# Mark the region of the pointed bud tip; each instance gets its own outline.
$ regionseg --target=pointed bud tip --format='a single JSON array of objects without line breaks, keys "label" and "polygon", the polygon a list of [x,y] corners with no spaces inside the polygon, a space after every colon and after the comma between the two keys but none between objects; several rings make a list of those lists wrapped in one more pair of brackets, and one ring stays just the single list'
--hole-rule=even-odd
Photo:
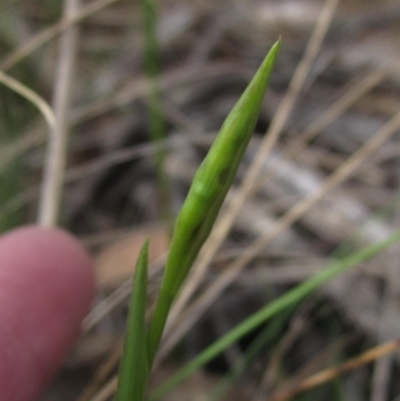
[{"label": "pointed bud tip", "polygon": [[144,243],[141,249],[139,254],[138,261],[141,259],[144,259],[146,262],[147,263],[148,256],[148,252],[150,240],[150,238],[147,238]]},{"label": "pointed bud tip", "polygon": [[278,53],[281,47],[282,42],[282,38],[283,37],[279,36],[278,40],[275,42],[273,46],[272,46],[270,51],[276,53]]},{"label": "pointed bud tip", "polygon": [[147,238],[144,243],[143,245],[143,249],[146,254],[147,257],[147,255],[149,250],[150,242],[150,238]]}]

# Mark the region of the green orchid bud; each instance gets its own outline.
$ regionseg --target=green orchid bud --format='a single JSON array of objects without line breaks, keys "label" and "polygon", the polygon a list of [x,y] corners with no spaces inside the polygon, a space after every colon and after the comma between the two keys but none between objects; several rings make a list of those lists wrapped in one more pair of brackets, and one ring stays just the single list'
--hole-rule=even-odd
[{"label": "green orchid bud", "polygon": [[185,202],[177,218],[165,267],[165,272],[156,307],[147,338],[147,351],[149,366],[151,366],[160,341],[171,305],[177,294],[202,246],[209,235],[225,197],[231,185],[256,124],[262,104],[264,96],[281,44],[280,39],[271,49],[245,91],[228,116],[207,155],[196,173]]}]

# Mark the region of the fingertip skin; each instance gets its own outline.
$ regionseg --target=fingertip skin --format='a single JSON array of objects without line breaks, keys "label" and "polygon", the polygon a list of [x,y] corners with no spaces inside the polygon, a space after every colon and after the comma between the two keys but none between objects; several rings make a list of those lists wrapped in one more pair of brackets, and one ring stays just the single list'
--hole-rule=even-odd
[{"label": "fingertip skin", "polygon": [[14,231],[0,238],[0,399],[10,401],[36,401],[62,361],[79,332],[81,322],[89,308],[94,294],[94,282],[92,261],[80,243],[70,235],[59,229],[35,227],[26,227]]}]

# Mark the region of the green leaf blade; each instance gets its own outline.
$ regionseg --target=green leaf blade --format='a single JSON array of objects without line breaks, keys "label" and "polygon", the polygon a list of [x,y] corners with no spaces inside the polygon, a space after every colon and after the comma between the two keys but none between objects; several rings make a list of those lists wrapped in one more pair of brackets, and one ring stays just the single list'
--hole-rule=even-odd
[{"label": "green leaf blade", "polygon": [[140,401],[144,400],[145,392],[149,374],[148,361],[146,350],[146,338],[145,319],[147,292],[148,251],[149,241],[147,240],[144,244],[141,250],[137,262],[133,282],[133,287],[130,305],[123,352],[120,367],[117,392],[115,401]]}]

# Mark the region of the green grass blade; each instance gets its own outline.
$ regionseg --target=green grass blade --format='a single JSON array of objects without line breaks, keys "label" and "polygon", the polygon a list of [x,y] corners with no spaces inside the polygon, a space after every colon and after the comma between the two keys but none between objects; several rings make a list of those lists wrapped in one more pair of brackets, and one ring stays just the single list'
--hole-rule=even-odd
[{"label": "green grass blade", "polygon": [[296,287],[284,295],[270,303],[229,332],[203,351],[200,355],[190,362],[157,389],[154,392],[151,396],[151,401],[158,400],[170,391],[178,384],[231,345],[246,334],[282,311],[300,301],[331,279],[348,269],[376,255],[388,247],[400,241],[400,229],[383,241],[369,246],[335,263]]},{"label": "green grass blade", "polygon": [[158,300],[147,338],[149,366],[151,366],[160,341],[171,305],[179,290],[202,246],[209,235],[225,197],[231,185],[245,150],[254,130],[268,83],[280,48],[280,39],[271,49],[259,69],[243,94],[228,116],[205,159],[197,171],[185,202],[178,216],[174,229],[172,241],[166,263],[164,276]]},{"label": "green grass blade", "polygon": [[133,289],[130,306],[122,358],[120,367],[117,392],[115,401],[142,401],[144,398],[149,372],[147,362],[145,332],[145,318],[147,291],[147,279],[148,249],[149,241],[147,240],[142,248],[137,261],[133,284]]},{"label": "green grass blade", "polygon": [[170,183],[165,169],[166,151],[162,141],[166,136],[166,124],[163,115],[161,104],[161,97],[159,89],[159,77],[161,69],[161,57],[160,50],[157,38],[157,27],[159,2],[156,0],[141,0],[140,2],[143,19],[144,42],[144,52],[145,70],[150,82],[151,90],[148,97],[149,117],[149,126],[151,141],[155,145],[156,151],[154,158],[158,184],[159,200],[159,204],[164,218],[169,218],[171,214],[171,204]]}]

